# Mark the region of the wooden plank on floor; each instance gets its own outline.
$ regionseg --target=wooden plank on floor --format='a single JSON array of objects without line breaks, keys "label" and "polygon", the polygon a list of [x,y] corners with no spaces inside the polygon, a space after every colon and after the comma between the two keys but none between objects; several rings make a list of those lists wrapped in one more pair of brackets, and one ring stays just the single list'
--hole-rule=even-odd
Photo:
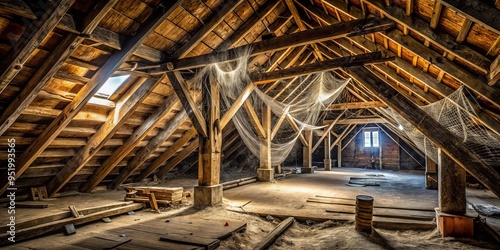
[{"label": "wooden plank on floor", "polygon": [[94,232],[96,233],[91,233],[91,236],[81,240],[72,244],[74,246],[82,247],[90,249],[94,249],[98,250],[105,249],[113,249],[119,246],[131,241],[132,239],[126,236],[124,237],[120,237],[119,234],[114,234],[99,232],[100,233]]},{"label": "wooden plank on floor", "polygon": [[271,245],[282,233],[292,225],[294,221],[294,217],[288,217],[288,218],[279,223],[263,240],[252,249],[257,250],[261,250],[265,249]]},{"label": "wooden plank on floor", "polygon": [[127,250],[132,250],[143,249],[146,245],[149,250],[157,250],[170,249],[183,250],[204,249],[194,245],[184,244],[180,244],[171,242],[159,241],[159,236],[163,236],[164,234],[152,232],[145,232],[137,229],[136,224],[132,226],[126,227],[127,226],[112,229],[107,231],[108,232],[116,234],[124,234],[132,239],[132,241],[126,244],[119,246],[114,249]]},{"label": "wooden plank on floor", "polygon": [[186,235],[173,233],[169,233],[169,234],[162,236],[160,236],[160,240],[165,241],[177,243],[194,245],[202,247],[207,250],[210,250],[215,249],[220,246],[220,240],[218,239],[208,238],[198,237],[194,237],[190,235]]}]

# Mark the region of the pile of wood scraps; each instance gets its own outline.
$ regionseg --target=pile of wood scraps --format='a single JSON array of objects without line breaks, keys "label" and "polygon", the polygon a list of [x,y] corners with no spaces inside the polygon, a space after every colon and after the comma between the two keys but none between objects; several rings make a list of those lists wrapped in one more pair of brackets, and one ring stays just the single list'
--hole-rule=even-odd
[{"label": "pile of wood scraps", "polygon": [[132,201],[138,203],[144,203],[149,204],[151,208],[158,211],[160,205],[167,206],[173,204],[186,204],[187,202],[186,196],[187,197],[191,196],[189,192],[184,192],[182,187],[157,187],[137,186],[133,187],[129,186],[124,186],[124,188],[127,192],[124,199],[126,201]]},{"label": "pile of wood scraps", "polygon": [[[103,218],[117,215],[127,213],[131,211],[142,209],[145,205],[141,204],[137,204],[130,202],[123,202],[96,207],[92,207],[78,210],[73,206],[69,206],[69,209],[66,211],[42,216],[23,221],[18,221],[15,226],[15,241],[18,242],[39,236],[51,233],[59,233],[66,229],[71,228],[75,231],[74,226],[80,225],[99,220]],[[13,243],[8,240],[8,233],[2,233],[0,236],[0,246],[11,244]],[[0,228],[1,232],[5,232],[9,231],[9,226],[1,226]]]}]

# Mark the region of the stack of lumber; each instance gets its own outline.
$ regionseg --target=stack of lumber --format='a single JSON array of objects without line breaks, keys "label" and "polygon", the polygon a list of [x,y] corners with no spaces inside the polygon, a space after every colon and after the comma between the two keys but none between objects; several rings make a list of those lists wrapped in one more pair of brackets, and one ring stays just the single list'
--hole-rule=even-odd
[{"label": "stack of lumber", "polygon": [[130,186],[123,186],[127,193],[124,200],[127,201],[132,201],[140,203],[149,203],[151,194],[154,194],[155,200],[156,198],[156,203],[161,204],[181,203],[183,200],[183,187],[159,187],[137,186],[132,187]]}]

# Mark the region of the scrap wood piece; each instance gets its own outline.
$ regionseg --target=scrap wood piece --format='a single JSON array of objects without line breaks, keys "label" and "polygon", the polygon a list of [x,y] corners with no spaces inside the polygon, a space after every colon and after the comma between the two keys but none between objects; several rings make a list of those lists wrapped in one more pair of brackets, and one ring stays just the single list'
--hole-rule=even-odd
[{"label": "scrap wood piece", "polygon": [[215,249],[220,246],[220,240],[218,239],[199,237],[194,237],[191,235],[185,235],[173,233],[168,233],[165,235],[160,237],[161,242],[162,241],[166,241],[176,243],[185,243],[190,245],[194,245],[204,247],[204,249],[209,250]]},{"label": "scrap wood piece", "polygon": [[70,210],[74,218],[77,218],[82,216],[76,208],[75,206],[70,206],[72,205],[68,206],[68,207]]},{"label": "scrap wood piece", "polygon": [[149,193],[148,196],[150,207],[154,210],[158,212],[159,212],[159,209],[157,201],[154,193]]},{"label": "scrap wood piece", "polygon": [[265,249],[268,247],[283,233],[292,225],[294,221],[294,217],[288,217],[288,218],[284,220],[275,227],[260,243],[253,248],[255,250],[260,250]]},{"label": "scrap wood piece", "polygon": [[42,208],[48,208],[49,204],[47,203],[36,201],[23,201],[21,202],[16,202],[16,207],[19,208],[31,208],[35,209]]},{"label": "scrap wood piece", "polygon": [[[63,229],[65,225],[70,224],[79,225],[87,223],[94,221],[99,220],[104,217],[117,215],[125,213],[129,211],[137,210],[143,208],[143,204],[137,204],[133,204],[127,205],[86,215],[86,216],[75,218],[72,217],[42,224],[37,225],[32,227],[16,230],[16,236],[15,240],[17,242],[33,238],[45,234],[59,231]],[[13,243],[8,240],[8,234],[3,232],[0,236],[0,246],[11,244]]]}]

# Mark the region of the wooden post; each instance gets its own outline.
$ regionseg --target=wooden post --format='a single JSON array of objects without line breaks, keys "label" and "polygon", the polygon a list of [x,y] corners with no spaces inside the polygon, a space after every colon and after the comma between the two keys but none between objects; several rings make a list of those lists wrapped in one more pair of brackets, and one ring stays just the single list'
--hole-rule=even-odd
[{"label": "wooden post", "polygon": [[332,164],[331,155],[331,149],[330,145],[331,141],[331,135],[330,131],[326,128],[325,127],[324,132],[326,135],[324,139],[324,171],[331,171]]},{"label": "wooden post", "polygon": [[257,180],[265,182],[270,182],[274,181],[274,169],[272,168],[271,161],[271,110],[269,106],[263,104],[262,111],[262,124],[264,135],[260,137],[260,166],[257,172]]},{"label": "wooden post", "polygon": [[220,185],[220,171],[221,155],[222,135],[220,127],[220,97],[219,88],[215,82],[205,83],[205,82],[201,84],[208,85],[202,87],[203,102],[207,104],[204,108],[203,113],[204,117],[207,122],[207,137],[200,136],[199,141],[198,175],[198,185],[194,189],[194,206],[212,206],[222,203],[222,185]]},{"label": "wooden post", "polygon": [[341,155],[342,149],[342,142],[343,141],[339,140],[338,144],[337,148],[338,146],[337,157],[337,165],[339,168],[342,167],[341,162],[341,157],[342,153]]},{"label": "wooden post", "polygon": [[437,190],[438,188],[438,168],[437,163],[435,163],[432,159],[427,156],[426,156],[425,160],[426,173],[425,171],[426,179],[426,188],[428,189],[432,189]]},{"label": "wooden post", "polygon": [[440,149],[438,151],[438,177],[439,181],[438,184],[439,208],[441,212],[456,215],[462,215],[466,213],[466,171],[457,164],[447,155]]},{"label": "wooden post", "polygon": [[313,134],[311,130],[305,130],[304,132],[304,136],[307,143],[306,145],[303,145],[303,165],[301,169],[302,174],[303,173],[311,173],[313,172],[312,163],[312,138]]},{"label": "wooden post", "polygon": [[443,237],[463,237],[472,238],[474,235],[474,216],[466,215],[466,171],[461,167],[451,158],[440,149],[438,151],[438,193],[439,209],[436,209],[437,223],[440,232]]},{"label": "wooden post", "polygon": [[382,135],[379,130],[379,138],[378,136],[379,142],[379,170],[382,170],[383,168],[382,155],[383,157],[382,152],[383,148],[382,139]]}]

